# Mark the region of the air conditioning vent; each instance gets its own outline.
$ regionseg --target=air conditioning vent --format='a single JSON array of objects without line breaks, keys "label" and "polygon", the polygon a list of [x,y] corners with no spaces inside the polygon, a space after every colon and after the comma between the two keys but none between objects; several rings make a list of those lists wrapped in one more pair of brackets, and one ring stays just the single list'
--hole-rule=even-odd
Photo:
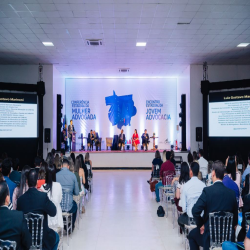
[{"label": "air conditioning vent", "polygon": [[88,46],[102,46],[103,45],[103,41],[99,39],[89,39],[87,40],[86,41]]},{"label": "air conditioning vent", "polygon": [[119,72],[126,73],[130,71],[130,69],[128,68],[121,68],[120,67]]}]

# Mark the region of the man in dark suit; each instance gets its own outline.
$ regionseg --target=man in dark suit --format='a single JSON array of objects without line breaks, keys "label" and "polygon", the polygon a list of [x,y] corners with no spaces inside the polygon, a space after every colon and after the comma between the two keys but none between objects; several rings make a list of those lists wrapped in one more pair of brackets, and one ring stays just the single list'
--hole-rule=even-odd
[{"label": "man in dark suit", "polygon": [[72,146],[72,135],[75,130],[73,123],[73,122],[74,121],[70,120],[70,125],[68,127],[68,131],[69,145],[69,149],[71,152]]},{"label": "man in dark suit", "polygon": [[123,129],[121,129],[121,135],[120,133],[118,141],[120,150],[121,150],[123,146],[123,150],[125,150],[125,134],[122,133],[124,132]]},{"label": "man in dark suit", "polygon": [[147,132],[147,129],[145,129],[143,135],[142,134],[142,139],[143,151],[144,149],[144,144],[146,148],[145,152],[146,151],[148,150],[148,145],[150,141],[149,140],[149,136]]},{"label": "man in dark suit", "polygon": [[[197,224],[197,228],[193,229],[189,234],[189,242],[191,250],[199,250],[199,246],[202,246],[204,250],[209,250],[210,244],[209,221],[209,213],[216,212],[229,212],[234,214],[233,221],[232,240],[234,240],[234,229],[237,225],[238,221],[238,208],[236,199],[234,191],[224,186],[222,182],[224,175],[224,166],[222,162],[216,161],[212,167],[212,175],[213,185],[209,187],[204,188],[202,193],[192,210],[193,217]],[[203,217],[201,217],[201,213],[204,211]]]},{"label": "man in dark suit", "polygon": [[52,201],[50,201],[46,193],[41,192],[36,189],[38,176],[36,170],[31,170],[28,175],[28,183],[29,189],[23,195],[18,198],[17,203],[17,211],[21,211],[25,214],[32,212],[32,213],[44,215],[43,228],[43,250],[56,250],[59,242],[59,235],[53,230],[48,227],[48,215],[54,217],[57,212],[56,207]]},{"label": "man in dark suit", "polygon": [[1,181],[3,182],[0,182],[0,226],[0,239],[2,240],[6,240],[15,241],[17,245],[17,250],[26,249],[28,250],[32,244],[31,237],[30,233],[27,227],[27,223],[22,212],[17,211],[8,209],[8,205],[10,201],[9,189],[5,181]]}]

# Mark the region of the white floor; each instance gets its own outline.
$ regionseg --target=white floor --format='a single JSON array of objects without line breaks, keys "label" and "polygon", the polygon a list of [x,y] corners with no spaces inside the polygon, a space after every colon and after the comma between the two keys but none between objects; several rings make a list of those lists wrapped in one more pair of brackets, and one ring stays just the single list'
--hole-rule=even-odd
[{"label": "white floor", "polygon": [[172,221],[172,214],[170,213],[168,218],[158,218],[156,212],[159,205],[155,201],[155,197],[150,192],[148,183],[146,181],[149,177],[151,171],[141,170],[100,170],[94,172],[94,189],[90,200],[86,205],[86,212],[82,217],[80,221],[80,229],[76,229],[71,237],[69,247],[66,245],[66,236],[64,239],[64,249],[103,250],[158,250],[173,249],[175,250],[184,249],[181,238],[177,233],[177,226],[173,230]]}]

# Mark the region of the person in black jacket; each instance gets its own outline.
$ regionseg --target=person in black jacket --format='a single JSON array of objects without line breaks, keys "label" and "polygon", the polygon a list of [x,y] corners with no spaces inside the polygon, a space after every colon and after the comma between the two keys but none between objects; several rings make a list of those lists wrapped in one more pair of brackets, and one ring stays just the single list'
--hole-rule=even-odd
[{"label": "person in black jacket", "polygon": [[88,135],[87,141],[88,147],[91,151],[91,148],[93,152],[93,143],[94,137],[93,132],[91,129],[90,132]]},{"label": "person in black jacket", "polygon": [[[194,229],[189,233],[189,242],[191,250],[198,250],[200,245],[205,250],[209,250],[210,244],[209,221],[209,213],[216,212],[228,212],[233,213],[233,221],[232,240],[234,240],[234,230],[237,225],[238,221],[238,208],[236,199],[234,191],[228,188],[223,185],[222,180],[224,176],[224,166],[222,162],[217,161],[212,164],[212,175],[213,185],[208,187],[204,188],[202,193],[192,210],[193,217],[198,227]],[[203,217],[201,217],[201,213],[204,211]]]},{"label": "person in black jacket", "polygon": [[43,250],[56,250],[59,242],[59,235],[53,230],[48,227],[48,215],[54,217],[57,212],[56,207],[52,201],[50,201],[46,193],[41,192],[36,189],[38,176],[36,170],[31,170],[28,175],[28,182],[29,190],[24,193],[17,201],[17,211],[21,211],[25,214],[32,212],[32,213],[44,215],[43,228]]},{"label": "person in black jacket", "polygon": [[120,133],[118,141],[119,145],[119,149],[122,150],[122,146],[124,151],[125,149],[125,134],[122,132],[124,132],[122,128],[121,131],[121,133]]},{"label": "person in black jacket", "polygon": [[17,245],[17,250],[22,249],[28,250],[32,244],[31,240],[31,236],[27,226],[26,220],[24,218],[23,212],[21,212],[13,210],[9,210],[8,207],[10,200],[9,190],[7,185],[5,181],[1,181],[3,182],[0,182],[0,239],[2,240],[6,240],[15,241]]},{"label": "person in black jacket", "polygon": [[148,150],[148,146],[150,141],[149,140],[150,138],[147,132],[147,129],[145,129],[143,134],[142,135],[141,139],[142,137],[143,150],[144,148],[144,144],[146,148],[145,152],[146,151]]}]

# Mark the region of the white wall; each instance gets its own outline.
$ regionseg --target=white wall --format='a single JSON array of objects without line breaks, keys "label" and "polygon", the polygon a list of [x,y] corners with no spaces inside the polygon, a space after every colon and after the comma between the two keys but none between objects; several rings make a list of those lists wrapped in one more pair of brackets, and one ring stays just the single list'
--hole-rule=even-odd
[{"label": "white wall", "polygon": [[[38,82],[38,65],[0,65],[0,82],[20,83],[35,84]],[[43,117],[44,128],[51,128],[51,140],[53,137],[53,107],[52,109],[53,103],[53,65],[43,65],[43,80],[45,83],[45,91],[46,93],[43,99],[44,102],[43,107],[44,112]],[[47,151],[47,144],[43,144],[44,156]],[[49,151],[52,147],[52,142],[48,144]]]},{"label": "white wall", "polygon": [[[178,78],[177,91],[177,123],[178,125],[180,121],[179,114],[181,112],[180,105],[179,105],[181,102],[181,96],[182,94],[186,94],[186,146],[188,150],[190,147],[190,66],[188,66],[182,73]],[[181,136],[181,127],[179,127],[179,131],[177,131],[177,136],[178,146],[180,141],[182,141]]]},{"label": "white wall", "polygon": [[[197,149],[198,144],[196,141],[196,127],[203,127],[203,101],[201,92],[200,87],[201,81],[203,78],[203,65],[191,65],[190,68],[190,133],[191,147],[192,151]],[[210,82],[229,81],[235,80],[250,79],[250,65],[208,65],[208,79]],[[203,143],[200,143],[200,146],[203,147]]]},{"label": "white wall", "polygon": [[65,78],[62,77],[57,69],[53,65],[53,146],[56,150],[57,142],[56,130],[57,124],[57,94],[60,94],[61,96],[61,103],[63,104],[63,108],[61,111],[61,112],[64,116],[65,112]]}]

